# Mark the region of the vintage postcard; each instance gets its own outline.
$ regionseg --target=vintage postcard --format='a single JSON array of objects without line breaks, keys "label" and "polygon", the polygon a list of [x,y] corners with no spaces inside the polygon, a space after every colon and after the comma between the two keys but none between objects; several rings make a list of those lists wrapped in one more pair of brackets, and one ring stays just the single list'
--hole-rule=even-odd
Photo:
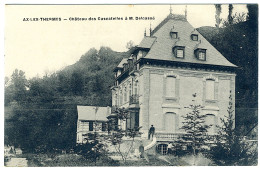
[{"label": "vintage postcard", "polygon": [[179,4],[105,5],[24,5],[6,4],[5,8],[4,91],[4,166],[9,167],[34,167],[135,166],[258,166],[258,4]]}]

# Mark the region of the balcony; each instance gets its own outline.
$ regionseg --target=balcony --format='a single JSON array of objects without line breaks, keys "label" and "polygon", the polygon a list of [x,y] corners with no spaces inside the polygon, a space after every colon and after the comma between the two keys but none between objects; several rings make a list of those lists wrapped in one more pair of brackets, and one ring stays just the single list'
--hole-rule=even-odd
[{"label": "balcony", "polygon": [[136,74],[137,72],[138,74],[138,70],[137,65],[133,65],[129,67],[129,74],[135,76]]},{"label": "balcony", "polygon": [[129,101],[129,105],[135,104],[139,104],[139,95],[135,94],[136,95],[131,95]]},{"label": "balcony", "polygon": [[111,112],[112,114],[115,113],[115,112],[118,107],[119,106],[113,105],[111,108]]}]

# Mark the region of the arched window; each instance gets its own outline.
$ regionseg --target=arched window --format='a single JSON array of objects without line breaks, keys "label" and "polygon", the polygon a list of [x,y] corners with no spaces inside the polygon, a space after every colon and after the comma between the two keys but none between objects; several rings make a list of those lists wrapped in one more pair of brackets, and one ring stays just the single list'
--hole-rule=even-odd
[{"label": "arched window", "polygon": [[215,80],[211,79],[207,79],[206,82],[206,99],[209,100],[214,100],[215,98]]},{"label": "arched window", "polygon": [[173,76],[167,76],[166,79],[166,96],[169,97],[175,97],[176,95],[176,78]]}]

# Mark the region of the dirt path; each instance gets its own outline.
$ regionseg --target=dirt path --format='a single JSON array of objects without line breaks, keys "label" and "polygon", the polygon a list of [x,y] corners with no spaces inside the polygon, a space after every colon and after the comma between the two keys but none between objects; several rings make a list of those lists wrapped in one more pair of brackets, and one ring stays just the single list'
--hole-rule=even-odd
[{"label": "dirt path", "polygon": [[25,159],[27,158],[10,158],[12,159],[8,162],[6,164],[7,167],[28,167],[28,160]]}]

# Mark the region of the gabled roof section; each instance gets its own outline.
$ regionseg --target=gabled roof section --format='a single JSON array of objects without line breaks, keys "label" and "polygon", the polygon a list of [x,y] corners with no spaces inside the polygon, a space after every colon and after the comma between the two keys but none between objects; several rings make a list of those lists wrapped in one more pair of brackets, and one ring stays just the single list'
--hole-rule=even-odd
[{"label": "gabled roof section", "polygon": [[138,47],[143,48],[149,48],[147,49],[151,48],[151,47],[156,39],[156,37],[144,37],[144,38],[138,46]]},{"label": "gabled roof section", "polygon": [[95,112],[95,108],[97,107],[93,106],[77,106],[78,116],[78,120],[93,121],[97,120],[98,121],[107,121],[107,117],[111,112],[111,108],[109,107],[98,107],[96,115]]},{"label": "gabled roof section", "polygon": [[[224,66],[237,67],[230,62],[218,51],[214,47],[196,30],[187,21],[183,15],[175,15],[171,14],[166,17],[151,33],[152,37],[156,37],[156,41],[154,42],[145,58],[157,59],[162,60],[178,61],[183,62],[203,64]],[[178,44],[185,47],[185,59],[180,59],[173,56],[172,48]],[[207,50],[207,60],[205,61],[198,60],[194,55],[194,50],[199,47]],[[170,33],[171,30],[174,30],[174,32],[178,32],[178,39],[171,38]],[[191,34],[198,34],[198,41],[191,40]]]},{"label": "gabled roof section", "polygon": [[126,63],[127,63],[128,58],[123,58],[120,63],[119,63],[117,67],[119,68],[123,68],[123,64]]}]

